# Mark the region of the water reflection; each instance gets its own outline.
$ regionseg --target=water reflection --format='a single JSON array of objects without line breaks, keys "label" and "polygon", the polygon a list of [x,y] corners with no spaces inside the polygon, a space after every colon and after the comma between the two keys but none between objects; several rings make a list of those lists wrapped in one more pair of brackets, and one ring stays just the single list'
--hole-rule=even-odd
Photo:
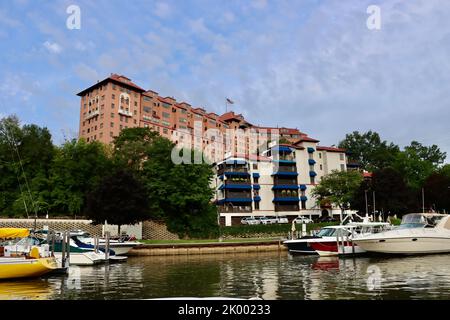
[{"label": "water reflection", "polygon": [[420,299],[424,298],[441,299],[450,299],[450,255],[439,255],[415,257],[363,257],[340,259],[336,257],[292,256],[286,253],[243,253],[239,254],[155,257],[132,257],[125,263],[87,267],[72,268],[70,276],[54,276],[46,279],[8,282],[0,282],[0,299],[143,299],[167,297],[196,297],[219,296],[246,298],[259,297],[265,299]]}]

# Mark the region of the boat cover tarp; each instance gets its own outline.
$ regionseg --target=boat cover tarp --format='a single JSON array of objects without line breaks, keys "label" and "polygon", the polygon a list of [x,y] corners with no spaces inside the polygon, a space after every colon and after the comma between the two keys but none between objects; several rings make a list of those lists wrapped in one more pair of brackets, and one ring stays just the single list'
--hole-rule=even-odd
[{"label": "boat cover tarp", "polygon": [[0,239],[8,239],[21,238],[28,237],[30,233],[30,232],[28,229],[22,228],[0,228]]}]

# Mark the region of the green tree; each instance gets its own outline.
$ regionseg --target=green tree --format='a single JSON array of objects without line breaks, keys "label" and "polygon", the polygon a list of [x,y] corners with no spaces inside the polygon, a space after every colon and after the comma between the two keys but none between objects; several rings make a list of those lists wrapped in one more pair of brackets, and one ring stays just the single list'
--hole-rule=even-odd
[{"label": "green tree", "polygon": [[352,133],[346,135],[345,139],[339,142],[339,147],[346,149],[350,160],[357,161],[364,170],[372,171],[389,166],[395,158],[395,156],[399,151],[399,147],[392,143],[388,143],[386,140],[382,141],[378,133],[370,131],[361,134],[357,130]]},{"label": "green tree", "polygon": [[424,161],[430,162],[434,167],[436,167],[444,163],[446,156],[446,152],[441,152],[438,146],[433,144],[431,147],[424,146],[420,143],[416,141],[412,141],[409,146],[405,147],[405,151],[413,153],[417,155],[417,157]]},{"label": "green tree", "polygon": [[436,211],[441,212],[450,212],[450,175],[448,175],[443,171],[439,171],[431,174],[425,181],[423,186],[424,190],[425,200],[425,204],[428,208],[432,208]]},{"label": "green tree", "polygon": [[108,223],[118,225],[118,231],[120,236],[121,226],[127,224],[135,224],[147,219],[149,215],[148,199],[146,195],[145,189],[141,182],[130,173],[122,169],[117,169],[111,174],[102,179],[99,183],[87,196],[85,215],[90,219],[92,219],[94,224],[103,224],[106,220]]},{"label": "green tree", "polygon": [[354,171],[340,171],[334,170],[329,174],[324,176],[318,185],[312,189],[312,194],[316,199],[319,205],[327,202],[333,204],[341,209],[341,222],[345,210],[350,208],[350,204],[356,193],[363,179],[361,173]]},{"label": "green tree", "polygon": [[0,120],[0,188],[2,195],[0,198],[0,212],[4,212],[8,215],[23,215],[29,211],[32,213],[46,212],[49,199],[49,183],[48,181],[50,169],[55,150],[51,139],[51,135],[47,128],[42,128],[33,124],[21,127],[17,116],[11,116]]},{"label": "green tree", "polygon": [[375,191],[376,199],[376,210],[383,213],[390,215],[396,214],[401,216],[406,212],[409,207],[413,206],[414,191],[409,188],[403,176],[399,172],[392,168],[386,168],[384,169],[378,170],[373,173],[372,190]]},{"label": "green tree", "polygon": [[[142,178],[149,201],[151,217],[155,219],[161,219],[165,221],[169,231],[176,233],[181,237],[204,237],[216,235],[218,231],[217,220],[217,212],[215,207],[211,202],[213,191],[210,185],[213,174],[211,166],[205,163],[199,164],[176,164],[172,161],[171,154],[176,145],[169,140],[160,136],[156,133],[147,128],[132,128],[123,130],[115,141],[114,156],[118,163],[125,163]],[[184,150],[193,160],[196,155],[192,150]]]},{"label": "green tree", "polygon": [[86,199],[86,194],[92,190],[101,179],[108,175],[112,167],[112,162],[107,151],[107,147],[99,142],[86,143],[84,139],[68,141],[58,149],[52,165],[50,180],[52,186],[51,191],[51,208],[53,212],[71,214],[80,214],[83,210]]}]

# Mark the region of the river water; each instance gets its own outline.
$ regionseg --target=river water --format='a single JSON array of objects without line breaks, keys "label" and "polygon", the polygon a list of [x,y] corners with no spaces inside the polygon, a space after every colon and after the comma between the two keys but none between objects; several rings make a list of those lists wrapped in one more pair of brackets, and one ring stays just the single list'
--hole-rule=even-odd
[{"label": "river water", "polygon": [[387,257],[321,258],[314,256],[293,256],[285,252],[269,253],[150,257],[130,257],[127,262],[122,263],[83,267],[71,267],[69,276],[53,276],[43,279],[0,282],[0,299],[144,299],[168,297],[221,297],[278,299],[450,299],[450,255],[436,255],[409,257]]}]

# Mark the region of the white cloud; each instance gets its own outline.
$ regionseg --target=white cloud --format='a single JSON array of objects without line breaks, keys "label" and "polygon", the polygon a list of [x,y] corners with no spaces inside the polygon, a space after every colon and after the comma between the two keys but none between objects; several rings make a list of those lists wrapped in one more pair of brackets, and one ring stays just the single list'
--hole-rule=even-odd
[{"label": "white cloud", "polygon": [[94,69],[88,66],[83,63],[79,63],[75,68],[75,72],[78,77],[83,80],[87,82],[94,82],[98,80],[99,80],[99,76],[98,72]]},{"label": "white cloud", "polygon": [[155,7],[154,13],[161,18],[165,18],[169,16],[170,15],[172,11],[171,8],[168,3],[164,2],[158,2]]},{"label": "white cloud", "polygon": [[47,41],[42,45],[51,53],[58,54],[62,52],[62,48],[58,43],[54,42]]},{"label": "white cloud", "polygon": [[252,7],[253,7],[257,9],[265,9],[267,6],[267,0],[252,0],[252,4],[251,2]]}]

